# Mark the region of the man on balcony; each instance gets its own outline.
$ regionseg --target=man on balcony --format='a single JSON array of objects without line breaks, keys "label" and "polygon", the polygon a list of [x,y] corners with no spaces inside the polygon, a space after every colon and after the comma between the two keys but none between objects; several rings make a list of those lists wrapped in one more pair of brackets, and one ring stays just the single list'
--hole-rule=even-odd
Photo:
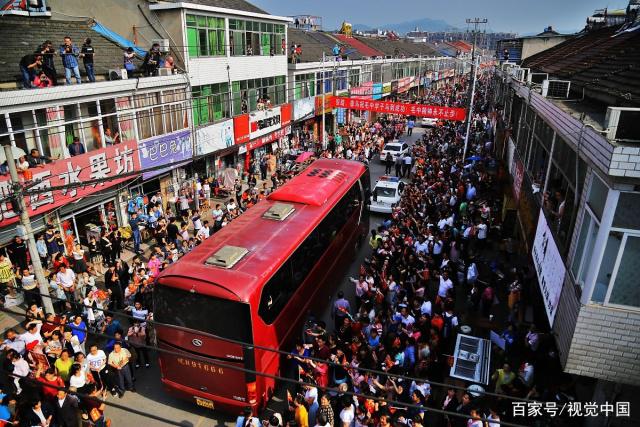
[{"label": "man on balcony", "polygon": [[75,137],[72,144],[69,145],[68,148],[70,156],[75,156],[83,154],[87,151],[86,150],[84,146],[80,141],[79,138]]},{"label": "man on balcony", "polygon": [[60,46],[60,50],[59,50],[65,70],[66,83],[71,84],[72,73],[75,78],[76,78],[77,84],[81,84],[81,78],[79,69],[78,58],[80,51],[72,42],[71,38],[68,36],[64,38],[64,44]]},{"label": "man on balcony", "polygon": [[52,161],[52,159],[46,156],[43,156],[40,154],[38,149],[32,149],[29,155],[27,155],[27,159],[30,168],[43,167],[47,163]]}]

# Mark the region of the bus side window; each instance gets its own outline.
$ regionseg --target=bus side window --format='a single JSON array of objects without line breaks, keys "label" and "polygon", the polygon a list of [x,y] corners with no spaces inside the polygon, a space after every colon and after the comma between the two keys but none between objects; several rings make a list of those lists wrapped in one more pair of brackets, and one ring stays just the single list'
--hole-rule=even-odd
[{"label": "bus side window", "polygon": [[286,305],[295,290],[292,274],[291,265],[291,261],[286,261],[274,276],[264,286],[262,291],[258,313],[266,324],[272,324]]}]

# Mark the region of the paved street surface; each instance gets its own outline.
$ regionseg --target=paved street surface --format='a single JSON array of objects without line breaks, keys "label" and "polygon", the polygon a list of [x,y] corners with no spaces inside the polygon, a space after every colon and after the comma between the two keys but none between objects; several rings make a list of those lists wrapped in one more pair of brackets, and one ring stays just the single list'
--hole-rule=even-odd
[{"label": "paved street surface", "polygon": [[[235,426],[235,417],[199,408],[192,403],[176,399],[164,392],[161,385],[159,369],[156,362],[150,369],[141,368],[137,370],[136,379],[137,393],[127,392],[122,399],[114,398],[110,396],[108,402],[113,402],[154,414],[167,420],[166,422],[151,420],[143,416],[132,414],[117,408],[109,408],[108,413],[114,425],[123,426],[175,425],[177,424],[196,427],[207,426]],[[351,265],[345,275],[340,287],[348,298],[354,303],[355,287],[347,278],[358,275],[359,267],[365,257],[370,255],[370,249],[367,238],[360,250],[357,257]],[[370,165],[370,170],[372,186],[379,177],[384,174],[384,166],[375,156]],[[423,129],[415,128],[412,136],[403,138],[412,145],[424,133]],[[383,219],[383,215],[372,213],[370,221],[370,228],[376,227]],[[322,318],[328,325],[332,325],[330,305],[328,304]]]}]

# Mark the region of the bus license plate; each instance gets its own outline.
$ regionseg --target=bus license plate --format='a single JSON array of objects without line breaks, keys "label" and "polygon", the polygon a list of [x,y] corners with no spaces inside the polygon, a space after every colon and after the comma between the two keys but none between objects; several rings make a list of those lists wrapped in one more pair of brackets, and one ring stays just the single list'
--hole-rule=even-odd
[{"label": "bus license plate", "polygon": [[194,397],[197,405],[205,408],[213,410],[214,409],[214,405],[213,401],[210,400],[197,397]]}]

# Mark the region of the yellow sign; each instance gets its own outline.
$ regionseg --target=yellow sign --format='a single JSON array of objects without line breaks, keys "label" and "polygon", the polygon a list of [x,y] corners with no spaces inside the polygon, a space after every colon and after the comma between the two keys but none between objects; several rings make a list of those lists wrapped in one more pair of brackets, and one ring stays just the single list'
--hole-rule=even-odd
[{"label": "yellow sign", "polygon": [[178,364],[189,368],[196,369],[214,374],[218,374],[222,375],[224,373],[223,368],[213,365],[190,359],[182,358],[178,357],[177,360]]}]

